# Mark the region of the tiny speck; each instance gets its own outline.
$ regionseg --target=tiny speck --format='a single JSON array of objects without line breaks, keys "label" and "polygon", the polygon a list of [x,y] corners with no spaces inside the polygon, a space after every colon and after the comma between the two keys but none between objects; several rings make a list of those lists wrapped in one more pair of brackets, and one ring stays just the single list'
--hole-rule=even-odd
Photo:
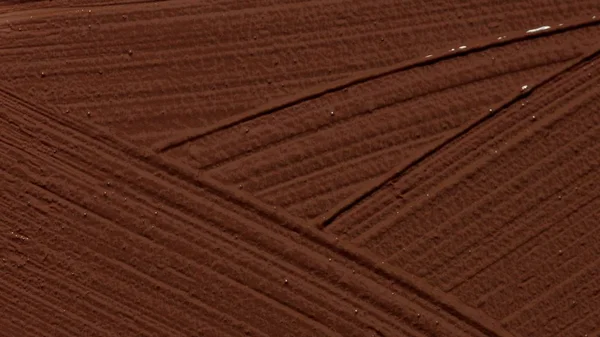
[{"label": "tiny speck", "polygon": [[334,111],[331,111],[330,114],[332,116],[334,116]]},{"label": "tiny speck", "polygon": [[159,213],[156,211],[153,213],[156,215]]},{"label": "tiny speck", "polygon": [[492,112],[494,110],[491,108],[490,107],[489,112]]},{"label": "tiny speck", "polygon": [[528,85],[523,85],[521,88],[522,91],[526,90],[528,87]]},{"label": "tiny speck", "polygon": [[285,284],[288,284],[288,280],[286,278],[284,281]]},{"label": "tiny speck", "polygon": [[131,56],[133,53],[134,52],[130,49],[128,50],[128,54]]},{"label": "tiny speck", "polygon": [[83,213],[83,216],[86,217],[87,217],[87,213]]},{"label": "tiny speck", "polygon": [[46,73],[45,72],[41,72],[41,76],[42,78],[46,76]]},{"label": "tiny speck", "polygon": [[536,120],[536,116],[534,114],[532,117],[532,120]]},{"label": "tiny speck", "polygon": [[354,311],[356,315],[358,312],[358,310],[356,309]]},{"label": "tiny speck", "polygon": [[91,116],[91,112],[89,111],[87,111],[87,116],[90,117]]},{"label": "tiny speck", "polygon": [[332,260],[330,257],[329,259],[328,259],[330,263]]}]

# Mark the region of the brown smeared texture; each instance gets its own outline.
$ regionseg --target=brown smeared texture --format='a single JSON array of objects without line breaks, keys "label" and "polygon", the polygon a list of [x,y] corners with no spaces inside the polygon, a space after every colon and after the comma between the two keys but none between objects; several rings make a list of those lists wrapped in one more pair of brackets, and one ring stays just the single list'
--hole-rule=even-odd
[{"label": "brown smeared texture", "polygon": [[[447,3],[440,0],[425,7],[418,2],[282,1],[100,1],[56,1],[8,2],[0,4],[0,155],[1,161],[0,274],[0,336],[515,336],[592,336],[600,332],[598,259],[600,96],[598,3],[590,0],[564,5],[546,1]],[[525,31],[547,25],[552,28],[537,32]]]}]

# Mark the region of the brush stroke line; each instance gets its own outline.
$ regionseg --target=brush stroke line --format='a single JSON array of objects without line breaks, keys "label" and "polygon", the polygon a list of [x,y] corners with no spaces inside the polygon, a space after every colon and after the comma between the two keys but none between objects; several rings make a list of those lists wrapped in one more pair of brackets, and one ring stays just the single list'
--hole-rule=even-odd
[{"label": "brush stroke line", "polygon": [[272,101],[263,106],[252,109],[244,113],[236,115],[206,127],[197,128],[187,131],[182,135],[155,143],[150,147],[157,153],[165,152],[200,138],[223,130],[231,127],[296,105],[346,88],[388,75],[459,56],[481,51],[494,47],[501,46],[538,37],[548,36],[599,24],[599,17],[590,15],[583,19],[565,21],[569,23],[556,25],[552,28],[537,31],[527,30],[524,34],[522,31],[509,33],[498,38],[490,39],[483,43],[476,44],[472,47],[461,48],[457,46],[449,51],[445,49],[440,53],[409,60],[396,65],[361,72],[349,79],[344,79],[318,86],[295,95],[286,97]]},{"label": "brush stroke line", "polygon": [[420,278],[410,274],[400,268],[386,264],[381,264],[379,260],[366,250],[360,249],[351,243],[338,241],[331,235],[306,225],[304,221],[290,215],[279,208],[275,209],[245,192],[233,190],[210,178],[204,172],[198,172],[180,161],[165,155],[160,155],[149,150],[130,143],[125,138],[119,137],[90,122],[82,120],[63,120],[60,112],[49,110],[45,107],[24,99],[8,90],[0,87],[0,92],[27,105],[36,110],[43,116],[77,132],[85,131],[87,135],[112,148],[115,144],[121,147],[124,154],[150,165],[175,178],[192,185],[199,185],[218,196],[235,203],[246,209],[252,209],[262,216],[280,223],[285,230],[301,234],[310,241],[327,249],[386,279],[393,281],[403,288],[435,306],[441,307],[448,314],[482,332],[485,336],[502,337],[518,337],[514,334],[509,332],[496,321],[477,309],[472,308],[463,303],[454,296],[432,286]]},{"label": "brush stroke line", "polygon": [[442,141],[425,152],[402,163],[373,181],[364,185],[362,190],[358,191],[325,214],[318,219],[314,221],[313,226],[322,230],[330,224],[340,215],[353,207],[371,195],[384,185],[394,179],[404,174],[404,173],[438,152],[458,139],[497,115],[498,113],[507,108],[519,100],[530,95],[533,91],[573,68],[593,58],[599,54],[600,50],[599,44],[588,53],[551,74],[545,78],[521,91],[501,104],[496,108],[490,109],[491,111],[478,118],[452,136]]}]

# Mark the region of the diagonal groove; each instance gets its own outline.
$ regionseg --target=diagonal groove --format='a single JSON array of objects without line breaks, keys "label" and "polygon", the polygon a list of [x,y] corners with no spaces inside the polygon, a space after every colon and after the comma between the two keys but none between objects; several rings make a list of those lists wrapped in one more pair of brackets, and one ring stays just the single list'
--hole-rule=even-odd
[{"label": "diagonal groove", "polygon": [[349,79],[345,79],[319,86],[292,96],[272,101],[267,104],[223,120],[207,127],[190,130],[179,136],[157,142],[150,147],[158,153],[165,152],[176,148],[195,140],[231,127],[278,111],[355,85],[413,68],[468,54],[485,50],[494,47],[506,45],[512,43],[573,30],[598,24],[600,21],[594,17],[579,18],[555,27],[537,31],[515,32],[505,35],[499,38],[495,38],[484,41],[473,41],[472,47],[447,50],[445,49],[418,59],[414,59],[388,67],[361,72]]},{"label": "diagonal groove", "polygon": [[[382,265],[371,255],[350,245],[337,242],[331,236],[304,225],[296,219],[291,217],[284,212],[278,211],[254,199],[248,201],[248,197],[236,191],[231,191],[201,174],[193,174],[189,168],[180,163],[131,145],[125,141],[103,132],[96,126],[82,121],[83,127],[71,121],[60,120],[57,115],[30,103],[24,102],[47,118],[55,121],[79,133],[84,132],[95,140],[105,144],[114,151],[121,151],[115,148],[115,143],[123,148],[127,156],[136,158],[160,170],[163,180],[166,175],[170,175],[191,185],[200,185],[206,187],[220,196],[245,208],[249,207],[266,217],[284,225],[285,229],[304,234],[305,238],[335,254],[340,255],[343,260],[351,260],[358,265],[385,279],[392,280],[397,284],[428,302],[443,309],[449,314],[464,322],[488,336],[514,336],[492,320],[480,312],[461,303],[453,296],[434,288],[411,275],[397,268],[387,265]],[[12,99],[23,100],[7,91],[3,91],[7,95],[12,96]]]},{"label": "diagonal groove", "polygon": [[536,83],[517,93],[503,102],[498,107],[490,109],[490,112],[479,117],[450,137],[439,142],[423,153],[402,163],[378,178],[368,183],[364,184],[362,188],[354,194],[339,204],[313,223],[313,226],[321,229],[326,227],[335,220],[338,216],[352,208],[366,198],[390,181],[402,175],[407,171],[433,155],[482,124],[493,118],[500,112],[513,104],[517,101],[530,95],[533,91],[573,68],[590,60],[597,56],[600,51],[600,45],[597,45],[584,55],[578,59],[569,63],[565,66]]}]

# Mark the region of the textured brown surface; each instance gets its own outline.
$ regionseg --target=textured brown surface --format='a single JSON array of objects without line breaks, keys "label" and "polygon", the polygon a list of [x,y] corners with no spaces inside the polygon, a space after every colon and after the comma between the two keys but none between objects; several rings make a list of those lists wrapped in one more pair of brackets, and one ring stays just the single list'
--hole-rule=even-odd
[{"label": "textured brown surface", "polygon": [[600,332],[600,186],[600,4],[596,1],[472,1],[464,3],[403,1],[180,1],[52,1],[5,1],[0,4],[0,304],[0,336],[507,336],[597,336]]}]

